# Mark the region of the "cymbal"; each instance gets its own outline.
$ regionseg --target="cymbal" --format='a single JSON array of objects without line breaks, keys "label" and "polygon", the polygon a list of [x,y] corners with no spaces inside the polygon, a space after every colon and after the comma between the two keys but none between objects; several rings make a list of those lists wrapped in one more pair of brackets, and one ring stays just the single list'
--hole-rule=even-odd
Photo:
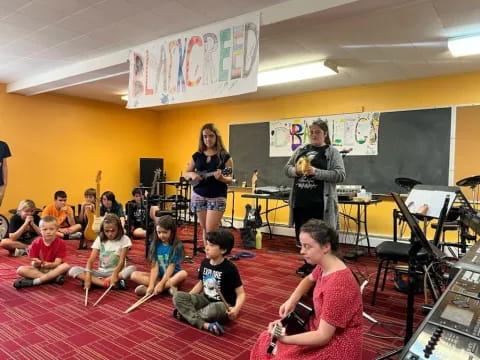
[{"label": "cymbal", "polygon": [[399,177],[394,179],[395,183],[401,187],[406,189],[410,191],[415,185],[422,184],[421,182],[414,179],[403,177]]},{"label": "cymbal", "polygon": [[458,186],[463,186],[474,187],[480,184],[480,175],[477,175],[475,176],[468,177],[460,180],[455,184]]}]

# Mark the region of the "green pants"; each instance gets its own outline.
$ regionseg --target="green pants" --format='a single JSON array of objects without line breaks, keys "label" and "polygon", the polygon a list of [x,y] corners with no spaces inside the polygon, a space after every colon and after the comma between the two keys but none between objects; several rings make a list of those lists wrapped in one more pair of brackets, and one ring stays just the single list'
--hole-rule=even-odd
[{"label": "green pants", "polygon": [[173,302],[180,315],[189,323],[197,328],[202,329],[204,323],[207,322],[211,323],[217,321],[221,323],[225,322],[228,318],[226,314],[226,306],[221,302],[210,302],[204,295],[196,294],[191,294],[179,291],[175,295],[173,298]]}]

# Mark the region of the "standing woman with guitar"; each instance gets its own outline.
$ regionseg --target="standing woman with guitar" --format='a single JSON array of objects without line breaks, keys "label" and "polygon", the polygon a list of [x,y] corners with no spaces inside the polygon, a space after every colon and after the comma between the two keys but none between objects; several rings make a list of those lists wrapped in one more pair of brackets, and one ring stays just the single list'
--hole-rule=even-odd
[{"label": "standing woman with guitar", "polygon": [[[250,355],[251,360],[271,359],[280,360],[296,359],[301,360],[327,359],[332,360],[360,360],[362,356],[362,329],[363,325],[362,312],[363,307],[360,289],[351,271],[336,255],[339,247],[338,235],[336,231],[321,220],[311,219],[302,226],[300,231],[301,253],[307,262],[315,266],[314,271],[302,280],[287,300],[280,306],[279,315],[282,320],[275,321],[269,324],[268,330],[262,333],[254,346]],[[303,332],[295,334],[290,334],[289,327],[297,324],[297,316],[287,316],[294,311],[298,314],[296,310],[302,297],[308,293],[313,287],[313,313],[307,321],[307,325]],[[283,335],[281,330],[285,326],[287,335]]]},{"label": "standing woman with guitar", "polygon": [[[295,225],[295,230],[297,246],[299,246],[299,229],[308,220],[312,218],[323,220],[334,229],[339,229],[338,199],[336,189],[336,183],[344,181],[346,174],[342,157],[338,150],[331,145],[327,122],[317,118],[309,127],[310,139],[310,144],[305,144],[296,149],[284,168],[286,176],[294,179],[289,201],[290,207],[290,226]],[[299,275],[308,275],[314,268],[306,263],[296,270]]]},{"label": "standing woman with guitar", "polygon": [[203,231],[203,239],[205,244],[206,233],[218,229],[226,207],[227,189],[227,185],[232,182],[231,170],[233,166],[232,158],[225,148],[220,133],[213,123],[208,123],[202,126],[200,133],[198,149],[192,156],[187,166],[184,176],[194,184],[191,196],[191,210],[197,213],[199,221]]}]

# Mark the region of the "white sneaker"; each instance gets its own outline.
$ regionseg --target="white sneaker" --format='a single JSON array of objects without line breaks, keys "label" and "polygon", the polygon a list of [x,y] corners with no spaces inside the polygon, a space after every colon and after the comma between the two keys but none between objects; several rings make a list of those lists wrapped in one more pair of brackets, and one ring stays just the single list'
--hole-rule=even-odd
[{"label": "white sneaker", "polygon": [[178,289],[176,286],[171,286],[168,290],[170,295],[173,296],[177,293]]},{"label": "white sneaker", "polygon": [[27,250],[22,248],[16,248],[14,252],[14,255],[12,256],[17,257],[27,255]]},{"label": "white sneaker", "polygon": [[81,239],[83,235],[81,232],[76,232],[74,233],[73,233],[69,235],[69,239]]}]

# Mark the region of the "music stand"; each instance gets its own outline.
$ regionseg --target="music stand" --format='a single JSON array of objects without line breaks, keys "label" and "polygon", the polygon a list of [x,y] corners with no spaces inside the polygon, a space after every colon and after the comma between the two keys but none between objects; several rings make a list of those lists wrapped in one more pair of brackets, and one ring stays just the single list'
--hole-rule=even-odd
[{"label": "music stand", "polygon": [[[416,268],[417,266],[416,257],[421,248],[425,249],[430,259],[440,261],[446,257],[435,245],[428,241],[424,233],[416,220],[398,193],[390,193],[399,208],[411,231],[412,237],[412,244],[409,252],[408,273],[408,294],[406,314],[406,326],[404,344],[407,344],[413,334],[414,302],[416,283]],[[455,198],[455,196],[451,202],[448,194],[444,199],[443,205],[440,211],[439,218],[439,222],[434,239],[434,243],[438,241],[446,214],[449,207]],[[402,347],[394,350],[374,359],[377,360],[386,359],[402,351]]]}]

